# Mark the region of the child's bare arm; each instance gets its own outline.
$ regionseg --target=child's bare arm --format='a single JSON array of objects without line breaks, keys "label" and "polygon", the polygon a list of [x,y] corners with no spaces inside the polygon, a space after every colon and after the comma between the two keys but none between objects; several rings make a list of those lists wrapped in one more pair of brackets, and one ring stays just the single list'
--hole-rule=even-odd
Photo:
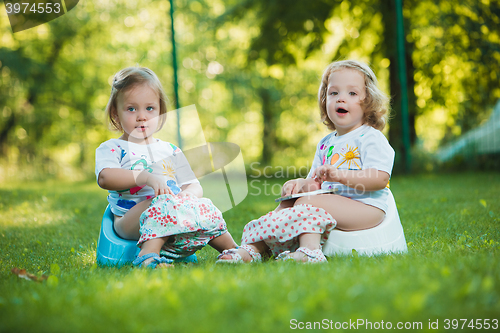
[{"label": "child's bare arm", "polygon": [[141,171],[128,170],[117,168],[105,168],[99,173],[98,182],[99,186],[104,189],[109,190],[119,191],[124,190],[140,185],[137,181]]},{"label": "child's bare arm", "polygon": [[332,166],[324,165],[317,168],[313,173],[313,177],[317,177],[319,180],[324,181],[337,182],[353,188],[357,188],[361,187],[367,191],[374,191],[383,189],[387,186],[390,177],[388,173],[376,169],[354,170],[339,170]]},{"label": "child's bare arm", "polygon": [[128,170],[117,168],[104,168],[99,174],[98,183],[101,188],[109,190],[118,191],[126,190],[138,186],[147,185],[153,188],[156,195],[171,193],[171,191],[167,185],[163,177],[154,175],[145,170],[142,171]]}]

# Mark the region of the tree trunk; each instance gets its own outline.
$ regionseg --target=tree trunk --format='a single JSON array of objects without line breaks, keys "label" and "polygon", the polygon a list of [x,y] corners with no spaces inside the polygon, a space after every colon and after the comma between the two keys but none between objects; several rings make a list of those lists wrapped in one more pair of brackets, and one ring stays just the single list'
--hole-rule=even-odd
[{"label": "tree trunk", "polygon": [[271,96],[268,90],[264,88],[260,88],[258,92],[262,102],[263,128],[262,142],[263,144],[261,161],[263,165],[271,165],[273,153],[276,146],[276,124],[275,117],[273,114]]},{"label": "tree trunk", "polygon": [[16,117],[14,111],[12,111],[12,112],[8,119],[5,123],[3,127],[0,132],[0,152],[1,156],[5,156],[7,154],[8,148],[8,142],[7,144],[8,135],[13,128],[15,127],[16,121]]}]

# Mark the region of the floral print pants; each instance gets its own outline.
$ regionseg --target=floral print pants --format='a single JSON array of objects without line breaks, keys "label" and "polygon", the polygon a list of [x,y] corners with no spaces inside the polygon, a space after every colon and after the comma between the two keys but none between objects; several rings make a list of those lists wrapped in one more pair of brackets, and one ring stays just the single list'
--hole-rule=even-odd
[{"label": "floral print pants", "polygon": [[209,241],[227,232],[226,224],[219,209],[208,198],[179,197],[169,194],[164,194],[156,197],[152,202],[149,208],[144,211],[140,218],[140,238],[137,245],[140,247],[145,242],[149,240],[168,236],[168,239],[162,248],[162,252],[167,252],[170,257],[179,258],[188,256],[207,245]]}]

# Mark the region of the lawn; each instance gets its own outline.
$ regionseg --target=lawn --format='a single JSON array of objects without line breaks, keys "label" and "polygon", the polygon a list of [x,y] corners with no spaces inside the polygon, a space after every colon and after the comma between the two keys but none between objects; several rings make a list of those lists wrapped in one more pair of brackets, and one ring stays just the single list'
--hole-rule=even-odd
[{"label": "lawn", "polygon": [[[359,256],[331,257],[326,265],[310,265],[269,261],[260,264],[240,265],[214,265],[216,251],[208,247],[198,252],[199,263],[194,265],[178,265],[173,269],[155,271],[97,266],[95,262],[95,252],[102,214],[106,206],[106,193],[93,182],[75,183],[53,182],[0,185],[0,332],[284,332],[304,329],[333,330],[337,328],[379,331],[384,328],[430,331],[470,330],[489,326],[489,331],[499,330],[500,312],[500,173],[457,173],[413,176],[395,176],[391,181],[391,189],[395,197],[405,232],[409,252],[405,254],[364,257]],[[255,181],[246,199],[235,208],[223,214],[230,230],[238,243],[245,223],[275,207],[272,197],[256,196]],[[26,280],[11,272],[13,268],[24,269],[40,281]],[[284,181],[265,179],[272,184]]]}]

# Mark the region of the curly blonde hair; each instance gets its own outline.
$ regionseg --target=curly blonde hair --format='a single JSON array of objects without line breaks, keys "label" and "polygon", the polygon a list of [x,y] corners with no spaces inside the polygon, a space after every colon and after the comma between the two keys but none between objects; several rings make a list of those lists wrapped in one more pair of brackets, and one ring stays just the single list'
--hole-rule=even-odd
[{"label": "curly blonde hair", "polygon": [[158,94],[160,101],[159,123],[156,131],[160,130],[166,121],[167,105],[168,100],[160,81],[153,71],[144,67],[127,67],[115,74],[112,85],[111,94],[106,109],[107,117],[113,129],[123,132],[123,128],[118,120],[117,109],[117,100],[120,94],[126,92],[131,89],[142,84],[146,84]]},{"label": "curly blonde hair", "polygon": [[381,131],[387,123],[390,111],[389,104],[390,99],[385,93],[380,90],[376,76],[369,66],[361,62],[353,60],[344,60],[331,63],[326,69],[323,74],[318,94],[318,101],[320,109],[321,117],[322,122],[331,130],[336,130],[335,126],[328,116],[326,105],[326,101],[329,79],[332,73],[344,69],[351,69],[359,71],[363,75],[366,89],[366,96],[362,103],[364,114],[363,123],[373,127]]}]

